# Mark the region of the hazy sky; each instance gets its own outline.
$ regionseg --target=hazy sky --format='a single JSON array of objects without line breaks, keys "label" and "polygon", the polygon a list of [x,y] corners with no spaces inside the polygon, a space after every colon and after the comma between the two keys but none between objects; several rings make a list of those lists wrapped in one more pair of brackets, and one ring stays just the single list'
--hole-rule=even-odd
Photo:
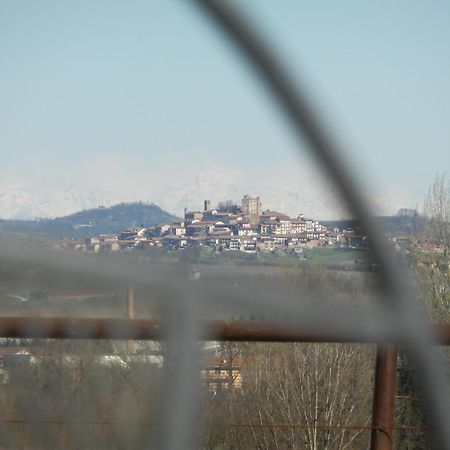
[{"label": "hazy sky", "polygon": [[[126,1],[0,0],[0,152],[2,157],[0,190],[4,184],[39,183],[56,188],[63,185],[88,186],[142,193],[143,200],[151,200],[155,183],[162,187],[176,180],[186,180],[206,170],[238,170],[254,179],[282,173],[292,176],[313,172],[303,148],[298,154],[298,145],[259,83],[221,35],[188,0]],[[247,14],[266,31],[266,36],[295,74],[299,83],[306,83],[337,137],[343,144],[352,167],[374,192],[397,191],[413,197],[421,196],[436,174],[450,168],[450,1],[345,1],[253,0],[240,3]]]}]

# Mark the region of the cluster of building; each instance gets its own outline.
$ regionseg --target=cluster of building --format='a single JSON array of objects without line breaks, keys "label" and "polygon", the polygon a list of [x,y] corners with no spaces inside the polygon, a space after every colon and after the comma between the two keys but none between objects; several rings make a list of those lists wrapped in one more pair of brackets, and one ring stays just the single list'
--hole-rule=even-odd
[{"label": "cluster of building", "polygon": [[296,251],[301,252],[304,247],[337,246],[361,247],[365,245],[365,238],[352,230],[343,230],[323,225],[318,221],[306,218],[302,214],[294,218],[273,210],[263,210],[260,198],[245,195],[240,206],[230,204],[214,209],[209,200],[205,200],[203,210],[189,211],[185,209],[183,220],[172,223],[126,230],[116,235],[102,235],[86,239],[84,244],[80,244],[81,250],[98,252],[104,250],[116,251],[139,248],[159,247],[167,249],[180,250],[195,246],[209,247],[216,251],[241,251],[250,253],[263,252],[277,252]]},{"label": "cluster of building", "polygon": [[[24,380],[27,374],[45,365],[48,352],[45,348],[33,344],[27,347],[18,346],[18,342],[12,342],[7,345],[0,345],[0,385],[16,385]],[[242,387],[243,379],[242,373],[243,359],[240,355],[224,355],[217,351],[212,353],[211,349],[206,349],[206,356],[201,360],[200,371],[201,380],[211,392],[217,393],[224,389],[233,388],[238,389]],[[138,352],[130,352],[100,353],[90,358],[91,369],[101,373],[109,370],[113,367],[117,370],[126,370],[131,366],[139,366],[146,369],[163,369],[163,358],[160,352]],[[77,363],[77,357],[66,353],[60,361],[72,369]]]}]

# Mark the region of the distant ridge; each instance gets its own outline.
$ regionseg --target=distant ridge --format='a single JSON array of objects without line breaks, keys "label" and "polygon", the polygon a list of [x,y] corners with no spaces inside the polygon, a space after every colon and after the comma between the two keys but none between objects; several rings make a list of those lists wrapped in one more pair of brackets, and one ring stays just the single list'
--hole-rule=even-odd
[{"label": "distant ridge", "polygon": [[[397,216],[377,216],[372,218],[375,224],[380,231],[395,234],[413,234],[424,230],[425,220],[422,216],[412,216],[414,217],[395,215]],[[358,228],[358,219],[349,219],[347,220],[327,220],[321,221],[322,224],[342,229],[349,228]]]},{"label": "distant ridge", "polygon": [[63,237],[81,239],[90,236],[97,236],[101,234],[116,234],[128,228],[138,227],[142,225],[148,227],[160,223],[169,223],[174,221],[178,218],[165,211],[153,203],[133,202],[135,203],[122,203],[109,207],[101,207],[85,210],[63,217],[52,219],[22,220],[0,220],[0,232],[11,234],[36,235],[63,238]]}]

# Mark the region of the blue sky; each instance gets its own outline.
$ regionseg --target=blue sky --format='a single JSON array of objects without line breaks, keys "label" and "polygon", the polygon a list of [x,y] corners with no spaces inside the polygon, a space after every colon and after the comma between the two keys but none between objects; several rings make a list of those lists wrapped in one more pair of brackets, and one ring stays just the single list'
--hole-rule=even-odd
[{"label": "blue sky", "polygon": [[[209,170],[238,170],[254,179],[284,172],[292,176],[314,172],[306,150],[298,145],[259,83],[221,36],[189,1],[174,0],[118,2],[114,1],[0,1],[0,130],[1,176],[4,183],[35,182],[56,188],[64,183],[109,189],[119,184],[124,192],[131,184],[130,197],[145,191],[143,200],[153,200],[151,179],[161,187]],[[295,75],[297,82],[306,85],[343,147],[354,170],[375,193],[395,190],[419,199],[437,173],[450,168],[450,1],[438,1],[282,1],[248,0],[239,4],[254,22],[265,30],[266,37]]]}]

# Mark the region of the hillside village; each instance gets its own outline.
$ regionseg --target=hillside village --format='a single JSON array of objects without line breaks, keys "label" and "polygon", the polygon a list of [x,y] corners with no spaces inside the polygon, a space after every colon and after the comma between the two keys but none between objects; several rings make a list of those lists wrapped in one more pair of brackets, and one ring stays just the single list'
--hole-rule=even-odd
[{"label": "hillside village", "polygon": [[86,238],[84,243],[77,243],[74,249],[87,252],[116,251],[135,249],[143,249],[152,247],[176,250],[182,250],[188,247],[199,246],[208,247],[216,251],[240,251],[249,253],[266,252],[302,252],[303,247],[310,248],[321,246],[350,247],[366,247],[366,239],[354,230],[341,230],[323,225],[319,221],[307,218],[302,214],[294,218],[273,210],[263,210],[260,197],[255,198],[245,194],[239,206],[230,202],[220,203],[217,208],[212,208],[210,200],[204,200],[203,210],[191,211],[185,209],[183,219],[172,223],[166,223],[153,226],[125,230],[118,234],[106,234]]}]

